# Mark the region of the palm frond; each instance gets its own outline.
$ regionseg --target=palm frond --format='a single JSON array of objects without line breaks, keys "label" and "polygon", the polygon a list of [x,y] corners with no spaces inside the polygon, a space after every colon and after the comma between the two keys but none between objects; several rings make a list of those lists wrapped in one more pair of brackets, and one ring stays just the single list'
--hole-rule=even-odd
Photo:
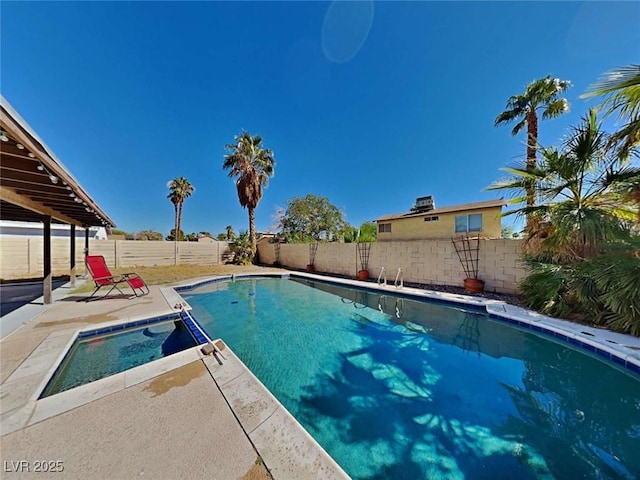
[{"label": "palm frond", "polygon": [[519,132],[523,130],[527,124],[525,116],[523,119],[514,125],[511,132],[512,136],[516,136]]},{"label": "palm frond", "polygon": [[640,65],[636,64],[615,68],[605,73],[599,81],[589,87],[588,91],[580,96],[582,98],[605,97],[602,107],[608,108],[608,114],[620,109],[622,114],[629,116],[637,116],[640,112]]},{"label": "palm frond", "polygon": [[620,90],[628,87],[640,85],[640,64],[632,64],[630,65],[615,68],[605,73],[599,81],[589,87],[588,91],[580,96],[582,98],[588,98],[605,95],[616,92]]},{"label": "palm frond", "polygon": [[637,146],[640,146],[640,114],[624,125],[610,136],[609,145],[615,148],[617,156],[624,161],[626,161],[633,156],[640,156]]},{"label": "palm frond", "polygon": [[514,107],[504,111],[499,114],[496,118],[494,122],[494,126],[499,126],[505,124],[510,123],[514,121],[522,116],[522,109],[518,107]]},{"label": "palm frond", "polygon": [[570,107],[569,102],[565,99],[559,99],[549,103],[543,113],[541,118],[545,119],[554,118],[564,113],[569,111]]},{"label": "palm frond", "polygon": [[569,289],[570,278],[569,271],[565,268],[555,265],[528,260],[527,263],[532,272],[520,283],[520,288],[526,296],[525,302],[529,307],[546,314],[563,317],[569,313],[570,309],[566,299],[566,294]]}]

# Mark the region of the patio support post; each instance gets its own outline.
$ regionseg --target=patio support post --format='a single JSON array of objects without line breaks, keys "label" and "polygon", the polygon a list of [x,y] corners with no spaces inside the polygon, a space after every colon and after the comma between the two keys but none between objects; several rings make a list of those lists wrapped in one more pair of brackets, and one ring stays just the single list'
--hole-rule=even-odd
[{"label": "patio support post", "polygon": [[44,264],[43,273],[43,290],[44,304],[47,305],[52,303],[52,283],[51,252],[51,216],[44,216],[43,219],[44,228],[43,257]]},{"label": "patio support post", "polygon": [[70,278],[71,286],[75,286],[76,284],[76,225],[71,223],[70,236]]},{"label": "patio support post", "polygon": [[85,278],[86,276],[87,278],[88,274],[86,267],[86,256],[89,255],[89,227],[85,225],[85,242],[84,251],[85,271]]}]

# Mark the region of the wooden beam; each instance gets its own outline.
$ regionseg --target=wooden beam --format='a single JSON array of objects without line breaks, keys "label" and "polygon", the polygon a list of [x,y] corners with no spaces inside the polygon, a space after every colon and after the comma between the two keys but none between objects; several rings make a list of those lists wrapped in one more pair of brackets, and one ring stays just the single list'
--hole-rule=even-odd
[{"label": "wooden beam", "polygon": [[[8,156],[23,160],[32,161],[37,164],[40,162],[38,159],[29,156],[28,153],[22,153],[25,151],[21,150],[18,150],[18,152],[12,152],[8,151],[5,146],[2,152],[3,156]],[[3,163],[7,161],[7,159],[3,159]]]},{"label": "wooden beam", "polygon": [[[33,172],[27,170],[11,168],[3,166],[0,167],[0,171],[4,180],[12,180],[22,182],[28,184],[33,184],[45,187],[49,185],[54,185],[51,181],[48,174],[42,173],[37,171]],[[65,188],[60,184],[63,190]]]},{"label": "wooden beam", "polygon": [[[5,131],[15,140],[25,146],[26,150],[34,154],[37,160],[44,165],[48,172],[56,176],[62,184],[70,185],[75,194],[86,200],[87,204],[103,219],[111,225],[115,226],[115,224],[84,191],[80,185],[75,180],[46,150],[44,146],[11,114],[3,107],[1,108],[0,123]],[[71,221],[67,218],[60,218],[55,215],[50,215],[66,223],[82,226],[82,222],[76,221]],[[47,211],[42,213],[46,215],[52,214]],[[32,210],[34,208],[24,207],[28,209]]]},{"label": "wooden beam", "polygon": [[35,202],[28,197],[21,195],[6,187],[0,185],[0,199],[7,202],[14,204],[26,209],[39,213],[43,215],[52,217],[65,223],[82,226],[80,222],[51,208],[47,207],[42,204]]},{"label": "wooden beam", "polygon": [[34,175],[27,179],[20,179],[16,177],[5,176],[2,172],[3,177],[0,180],[0,185],[16,190],[20,194],[22,190],[26,193],[52,194],[67,195],[71,192],[64,187],[57,186],[50,183],[48,177],[46,179],[46,183],[43,183],[42,178],[37,177]]}]

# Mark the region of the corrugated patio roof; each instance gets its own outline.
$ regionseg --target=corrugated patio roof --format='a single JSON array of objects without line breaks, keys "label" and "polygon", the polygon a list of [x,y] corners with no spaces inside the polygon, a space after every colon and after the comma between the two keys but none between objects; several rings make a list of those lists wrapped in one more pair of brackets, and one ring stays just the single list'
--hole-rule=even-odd
[{"label": "corrugated patio roof", "polygon": [[80,227],[91,226],[104,226],[115,227],[115,224],[88,194],[62,163],[4,97],[0,95],[0,126],[2,130],[0,136],[0,217],[4,220],[33,221],[42,221],[43,216],[51,216],[52,222],[72,224]]},{"label": "corrugated patio roof", "polygon": [[432,209],[432,210],[420,212],[409,212],[385,215],[373,220],[376,222],[407,218],[429,216],[448,213],[495,207],[501,207],[507,205],[507,202],[501,199],[478,202],[464,204]]}]

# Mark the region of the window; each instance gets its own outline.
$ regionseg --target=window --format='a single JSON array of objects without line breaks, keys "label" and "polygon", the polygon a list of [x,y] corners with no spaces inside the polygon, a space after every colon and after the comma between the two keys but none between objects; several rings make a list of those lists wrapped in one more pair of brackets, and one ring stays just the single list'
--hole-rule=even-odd
[{"label": "window", "polygon": [[482,231],[482,214],[471,214],[469,215],[461,215],[455,217],[455,233],[470,232],[478,232]]},{"label": "window", "polygon": [[378,232],[381,233],[390,233],[391,231],[391,223],[382,223],[378,225]]},{"label": "window", "polygon": [[425,223],[426,222],[433,221],[438,221],[439,219],[439,217],[437,216],[428,216],[424,218]]}]

